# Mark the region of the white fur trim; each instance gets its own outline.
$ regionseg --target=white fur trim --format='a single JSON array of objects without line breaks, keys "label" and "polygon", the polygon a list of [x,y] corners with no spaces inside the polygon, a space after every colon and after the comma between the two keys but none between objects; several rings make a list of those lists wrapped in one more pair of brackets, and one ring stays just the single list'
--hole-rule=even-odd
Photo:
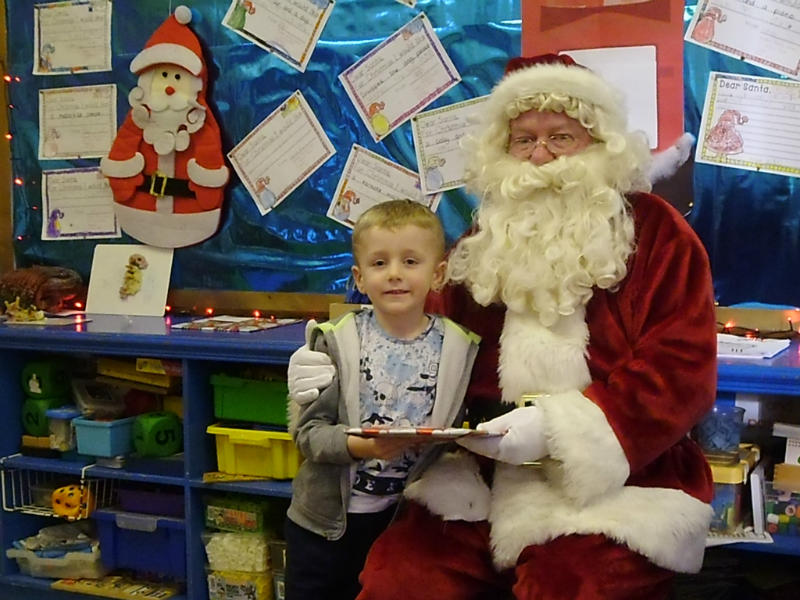
[{"label": "white fur trim", "polygon": [[578,505],[588,504],[597,497],[614,491],[624,485],[630,474],[630,466],[622,447],[600,408],[577,390],[538,399],[537,406],[543,410],[545,417],[545,433],[551,458],[555,461],[548,465],[548,476],[557,480],[567,496]]},{"label": "white fur trim", "polygon": [[686,131],[673,145],[660,152],[654,154],[653,159],[648,172],[648,177],[652,183],[668,178],[675,174],[678,170],[688,159],[690,155],[692,147],[696,139],[694,135]]},{"label": "white fur trim", "polygon": [[158,64],[164,64],[177,65],[184,68],[195,76],[199,76],[202,70],[202,61],[200,57],[187,47],[181,44],[169,43],[158,43],[143,50],[133,59],[130,65],[131,72],[137,74],[149,67]]},{"label": "white fur trim", "polygon": [[217,209],[196,213],[165,214],[151,211],[137,209],[114,202],[115,213],[121,228],[130,236],[148,245],[165,248],[176,248],[188,246],[202,241],[212,236],[218,228],[221,213],[221,209]]},{"label": "white fur trim", "polygon": [[576,506],[555,487],[543,479],[543,474],[530,468],[497,465],[490,518],[493,553],[496,566],[501,569],[512,567],[523,549],[530,545],[541,544],[560,536],[574,534],[601,534],[643,555],[659,566],[679,572],[697,572],[701,568],[712,511],[709,506],[679,490],[662,488],[624,487],[585,506]]},{"label": "white fur trim", "polygon": [[517,313],[507,309],[501,337],[498,374],[504,402],[515,404],[523,393],[556,393],[574,389],[584,389],[591,381],[585,355],[589,336],[584,307],[580,306],[573,315],[561,317],[552,327],[544,327],[535,313]]},{"label": "white fur trim", "polygon": [[174,10],[174,15],[177,22],[182,25],[186,25],[191,22],[192,16],[191,9],[184,5],[180,5]]},{"label": "white fur trim", "polygon": [[423,505],[431,512],[446,520],[462,520],[474,522],[488,519],[491,492],[481,476],[477,462],[474,457],[465,452],[459,451],[444,454],[425,471],[421,478],[408,485],[404,492],[404,496]]},{"label": "white fur trim", "polygon": [[615,130],[623,132],[626,128],[626,113],[624,96],[607,82],[590,70],[576,66],[568,66],[560,64],[539,64],[511,72],[502,79],[492,92],[485,106],[486,113],[493,119],[501,120],[504,125],[508,120],[506,109],[518,99],[532,96],[540,92],[564,94],[590,103],[607,116]]},{"label": "white fur trim", "polygon": [[190,180],[199,185],[212,188],[221,187],[227,183],[229,172],[228,168],[224,165],[216,169],[208,169],[203,167],[193,158],[188,161],[187,168],[187,173]]},{"label": "white fur trim", "polygon": [[101,158],[100,165],[101,170],[106,177],[125,178],[134,176],[142,172],[145,162],[142,153],[136,152],[131,158],[123,160],[116,160],[112,159],[107,156]]}]

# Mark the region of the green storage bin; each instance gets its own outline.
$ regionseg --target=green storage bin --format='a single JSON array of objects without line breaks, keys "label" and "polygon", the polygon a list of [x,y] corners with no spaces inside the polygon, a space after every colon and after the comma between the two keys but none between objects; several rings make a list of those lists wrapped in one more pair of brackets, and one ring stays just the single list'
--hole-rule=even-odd
[{"label": "green storage bin", "polygon": [[252,380],[221,374],[211,375],[211,383],[214,389],[214,416],[219,419],[244,421],[283,426],[287,426],[287,406],[288,386],[286,381],[268,381]]}]

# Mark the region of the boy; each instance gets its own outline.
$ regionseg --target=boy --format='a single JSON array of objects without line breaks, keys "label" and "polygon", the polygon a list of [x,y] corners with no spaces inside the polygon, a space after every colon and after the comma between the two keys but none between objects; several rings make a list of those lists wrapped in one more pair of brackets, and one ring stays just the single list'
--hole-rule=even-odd
[{"label": "boy", "polygon": [[334,322],[323,323],[310,331],[309,346],[329,354],[337,368],[337,379],[315,399],[291,404],[290,430],[305,459],[293,483],[293,495],[286,524],[287,557],[286,600],[353,600],[360,590],[358,576],[370,546],[392,518],[403,487],[440,453],[442,446],[421,446],[417,440],[387,436],[365,438],[346,434],[348,427],[381,425],[447,427],[463,423],[462,402],[477,349],[478,337],[445,318],[424,313],[424,305],[428,291],[442,286],[446,264],[444,235],[439,220],[427,207],[409,200],[393,200],[376,205],[363,213],[355,225],[352,238],[354,261],[352,272],[359,290],[372,300],[372,308],[346,314]]}]

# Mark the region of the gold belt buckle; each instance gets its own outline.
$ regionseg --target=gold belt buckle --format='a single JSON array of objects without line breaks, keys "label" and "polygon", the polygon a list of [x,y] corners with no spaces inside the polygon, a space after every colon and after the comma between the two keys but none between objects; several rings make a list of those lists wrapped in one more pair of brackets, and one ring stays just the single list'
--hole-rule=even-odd
[{"label": "gold belt buckle", "polygon": [[[151,176],[151,180],[149,192],[151,195],[158,196],[164,196],[167,183],[168,177],[167,175],[157,170]],[[160,191],[155,191],[156,185],[156,181],[160,178],[162,181],[160,187]]]}]

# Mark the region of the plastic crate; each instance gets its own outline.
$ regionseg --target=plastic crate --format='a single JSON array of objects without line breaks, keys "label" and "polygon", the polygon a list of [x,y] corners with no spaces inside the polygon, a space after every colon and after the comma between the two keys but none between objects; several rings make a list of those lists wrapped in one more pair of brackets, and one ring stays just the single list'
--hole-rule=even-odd
[{"label": "plastic crate", "polygon": [[287,425],[287,403],[288,387],[286,381],[268,381],[250,380],[222,374],[211,375],[210,381],[214,389],[214,416],[219,419],[246,421],[277,425]]},{"label": "plastic crate", "polygon": [[184,496],[180,492],[157,489],[143,489],[119,488],[118,493],[120,506],[124,511],[183,518],[185,513],[184,504]]},{"label": "plastic crate", "polygon": [[252,573],[237,571],[209,571],[207,577],[209,600],[272,600],[273,596],[272,578],[269,573]]},{"label": "plastic crate", "polygon": [[104,576],[108,570],[101,561],[100,553],[95,546],[92,552],[71,552],[59,557],[46,558],[38,556],[34,552],[20,549],[12,548],[6,550],[6,557],[16,560],[21,573],[34,577],[55,578],[85,578],[96,579]]},{"label": "plastic crate", "polygon": [[82,417],[73,419],[77,440],[77,447],[79,454],[103,457],[111,457],[129,454],[133,451],[132,431],[135,417],[129,417],[107,421],[100,421]]},{"label": "plastic crate", "polygon": [[259,430],[254,427],[245,428],[245,424],[238,424],[234,427],[229,424],[219,423],[208,427],[207,432],[215,435],[218,466],[218,470],[226,473],[286,479],[294,477],[302,460],[302,458],[289,433]]},{"label": "plastic crate", "polygon": [[179,519],[112,510],[97,510],[93,515],[96,521],[102,560],[103,564],[110,569],[124,568],[143,573],[151,573],[183,580],[186,576],[186,541],[185,520]]},{"label": "plastic crate", "polygon": [[180,378],[175,376],[163,374],[145,372],[137,370],[135,360],[101,357],[97,359],[97,374],[125,380],[142,383],[166,389],[176,389],[180,382]]}]

